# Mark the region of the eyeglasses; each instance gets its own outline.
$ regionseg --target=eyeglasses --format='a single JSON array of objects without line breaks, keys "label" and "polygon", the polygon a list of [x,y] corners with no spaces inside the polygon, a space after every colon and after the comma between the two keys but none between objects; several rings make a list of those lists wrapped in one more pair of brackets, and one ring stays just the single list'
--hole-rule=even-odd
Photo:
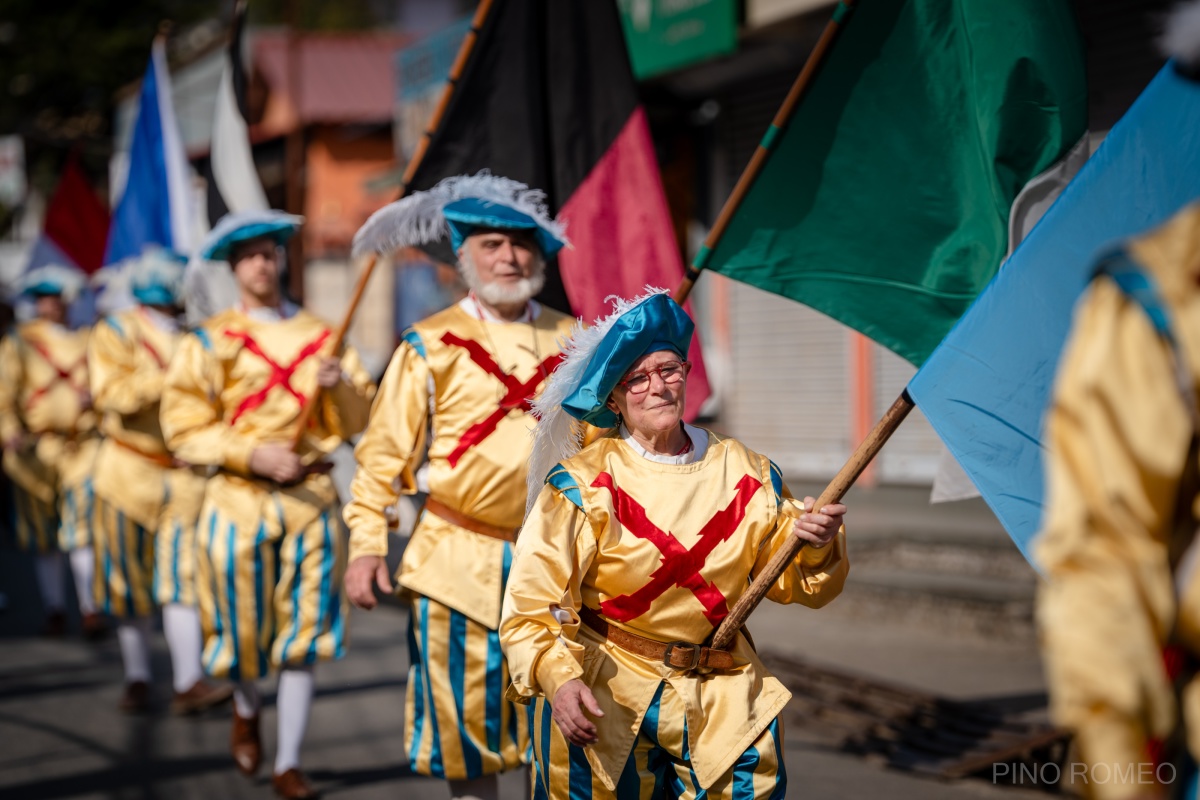
[{"label": "eyeglasses", "polygon": [[683,381],[690,367],[690,362],[671,361],[653,369],[633,373],[617,384],[622,387],[630,394],[642,394],[649,390],[651,383],[651,376],[657,374],[665,385],[676,385]]}]

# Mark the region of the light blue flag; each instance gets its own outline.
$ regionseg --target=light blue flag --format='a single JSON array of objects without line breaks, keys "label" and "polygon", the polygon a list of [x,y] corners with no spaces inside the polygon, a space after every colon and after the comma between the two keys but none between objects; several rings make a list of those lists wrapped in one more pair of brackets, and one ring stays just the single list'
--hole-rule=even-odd
[{"label": "light blue flag", "polygon": [[908,391],[1028,559],[1032,560],[1032,545],[1041,523],[1043,504],[1043,415],[1049,404],[1059,356],[1070,327],[1074,304],[1090,279],[1099,254],[1118,241],[1161,224],[1184,205],[1200,197],[1200,84],[1183,79],[1168,63],[1109,134],[1105,141],[910,382]]},{"label": "light blue flag", "polygon": [[110,264],[141,255],[146,245],[152,244],[183,253],[189,253],[194,245],[191,234],[191,192],[189,186],[189,168],[183,148],[173,107],[164,42],[160,37],[155,39],[148,67],[141,87],[140,100],[129,155],[129,168],[124,191],[113,215],[104,263]]}]

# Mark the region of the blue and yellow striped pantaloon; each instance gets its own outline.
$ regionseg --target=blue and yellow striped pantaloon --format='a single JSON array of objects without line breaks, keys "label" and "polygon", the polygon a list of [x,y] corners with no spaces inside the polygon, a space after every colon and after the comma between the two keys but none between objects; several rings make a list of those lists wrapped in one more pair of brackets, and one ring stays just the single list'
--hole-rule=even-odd
[{"label": "blue and yellow striped pantaloon", "polygon": [[92,544],[91,530],[94,496],[90,479],[78,485],[61,490],[53,503],[48,503],[14,485],[13,490],[16,507],[16,531],[18,546],[24,551],[32,553],[49,553],[58,550],[68,552],[79,547],[86,547]]},{"label": "blue and yellow striped pantaloon", "polygon": [[172,603],[193,606],[197,604],[195,584],[196,574],[196,525],[177,518],[163,518],[155,537],[154,597],[162,606]]},{"label": "blue and yellow striped pantaloon", "polygon": [[103,498],[97,496],[94,500],[94,522],[93,526],[96,567],[94,582],[96,603],[100,610],[119,618],[146,617],[154,612],[153,588],[155,551],[153,534]]},{"label": "blue and yellow striped pantaloon", "polygon": [[[510,678],[497,633],[459,612],[423,596],[414,597],[411,605],[409,631],[410,672],[407,686],[405,745],[411,769],[416,773],[454,780],[472,779],[516,768],[529,761],[528,711],[504,699]],[[511,545],[506,545],[503,577],[506,581],[511,559]]]},{"label": "blue and yellow striped pantaloon", "polygon": [[16,508],[15,527],[17,546],[23,551],[35,554],[55,552],[58,548],[59,515],[57,504],[45,502],[35,495],[15,485],[12,490]]},{"label": "blue and yellow striped pantaloon", "polygon": [[[646,713],[637,738],[616,787],[616,800],[656,800],[663,797],[678,800],[782,800],[786,795],[786,774],[782,750],[781,722],[777,717],[738,759],[730,770],[706,790],[701,788],[690,765],[685,708],[670,685],[663,681]],[[591,769],[583,749],[567,743],[552,718],[551,704],[539,697],[533,707],[533,745],[535,757],[533,800],[583,800],[613,796]]]},{"label": "blue and yellow striped pantaloon", "polygon": [[58,547],[65,552],[92,545],[94,533],[92,529],[94,513],[95,496],[91,477],[77,485],[61,488],[59,498],[59,510]]},{"label": "blue and yellow striped pantaloon", "polygon": [[197,533],[197,598],[205,639],[203,666],[208,675],[240,681],[257,679],[285,665],[299,666],[342,657],[346,649],[348,610],[341,586],[346,556],[335,507],[327,508],[301,530],[285,530],[281,520],[273,536],[264,521],[257,528],[239,527],[210,498],[205,503]]}]

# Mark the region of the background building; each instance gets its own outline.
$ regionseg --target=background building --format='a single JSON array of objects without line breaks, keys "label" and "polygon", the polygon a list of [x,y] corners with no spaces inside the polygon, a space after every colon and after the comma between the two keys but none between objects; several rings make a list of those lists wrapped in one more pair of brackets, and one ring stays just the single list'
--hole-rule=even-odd
[{"label": "background building", "polygon": [[[283,29],[250,29],[246,44],[255,162],[272,204],[307,215],[302,246],[304,300],[318,313],[336,320],[350,297],[356,268],[348,259],[350,237],[371,212],[395,197],[399,177],[444,86],[446,74],[468,26],[474,3],[405,0],[394,5],[394,31],[353,33],[307,32],[291,38]],[[680,245],[689,257],[705,235],[826,23],[834,3],[823,0],[615,0],[623,14],[629,51],[647,108]],[[790,476],[820,481],[834,474],[915,372],[910,363],[816,311],[713,273],[704,275],[693,295],[715,394],[706,409],[708,422],[771,454]],[[1089,121],[1095,146],[1162,64],[1153,47],[1155,27],[1169,0],[1078,0],[1077,13],[1088,49]],[[413,315],[455,297],[446,273],[419,259],[410,266],[379,270],[351,334],[372,364],[382,369],[398,331]],[[173,87],[184,140],[197,168],[203,168],[224,42],[218,29],[207,47],[192,41],[187,61],[173,68]],[[945,458],[943,446],[917,409],[888,444],[863,480],[930,485]],[[132,90],[118,112],[116,173],[134,109]],[[299,173],[287,161],[299,142]]]}]

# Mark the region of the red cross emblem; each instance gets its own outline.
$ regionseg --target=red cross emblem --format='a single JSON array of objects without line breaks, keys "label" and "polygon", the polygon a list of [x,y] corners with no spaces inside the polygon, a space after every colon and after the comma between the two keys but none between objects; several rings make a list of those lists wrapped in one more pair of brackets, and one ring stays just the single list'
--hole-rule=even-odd
[{"label": "red cross emblem", "polygon": [[620,622],[627,622],[647,612],[653,601],[669,588],[677,586],[690,590],[703,606],[705,618],[716,628],[728,613],[726,599],[720,590],[701,576],[700,571],[717,545],[730,537],[744,518],[750,499],[762,485],[761,480],[746,474],[738,483],[734,497],[725,508],[715,513],[698,533],[699,540],[690,550],[684,547],[672,533],[661,530],[648,519],[645,509],[625,491],[615,486],[611,475],[602,471],[591,486],[606,488],[613,495],[616,519],[634,536],[651,542],[662,554],[661,564],[651,575],[651,580],[635,592],[602,602],[600,611],[606,616]]},{"label": "red cross emblem", "polygon": [[154,346],[150,342],[148,339],[141,339],[141,343],[145,349],[156,363],[160,370],[165,371],[167,366],[166,362]]},{"label": "red cross emblem", "polygon": [[495,410],[484,419],[468,427],[447,459],[452,469],[467,450],[483,441],[495,431],[500,421],[514,409],[524,412],[531,412],[531,404],[538,386],[546,375],[553,371],[564,358],[560,352],[542,360],[532,378],[522,382],[501,370],[492,357],[479,343],[462,338],[447,331],[440,339],[444,344],[464,348],[473,362],[500,381],[505,389],[505,393]]},{"label": "red cross emblem", "polygon": [[82,392],[83,388],[77,385],[73,379],[73,373],[81,367],[86,366],[86,355],[82,356],[75,364],[65,370],[53,358],[43,342],[30,338],[26,340],[30,346],[55,373],[49,382],[31,392],[26,403],[26,410],[31,409],[36,401],[42,398],[56,385],[60,383],[65,383],[78,393]]},{"label": "red cross emblem", "polygon": [[228,337],[240,340],[248,351],[265,361],[271,370],[267,383],[262,389],[246,397],[238,406],[230,419],[230,425],[234,425],[240,416],[261,406],[272,389],[278,386],[283,388],[298,400],[302,412],[309,399],[293,387],[290,382],[291,377],[303,362],[317,353],[331,334],[329,330],[323,331],[317,338],[305,345],[291,362],[282,366],[266,354],[255,340],[246,332],[227,330],[223,334]]}]

